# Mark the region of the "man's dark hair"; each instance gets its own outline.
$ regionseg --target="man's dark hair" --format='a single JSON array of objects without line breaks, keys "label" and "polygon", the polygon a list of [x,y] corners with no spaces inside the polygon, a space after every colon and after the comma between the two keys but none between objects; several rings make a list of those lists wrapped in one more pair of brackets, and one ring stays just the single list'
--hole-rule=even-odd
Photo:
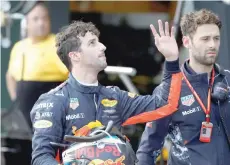
[{"label": "man's dark hair", "polygon": [[30,3],[26,3],[23,9],[22,8],[22,13],[24,13],[26,15],[36,7],[38,6],[42,6],[43,8],[47,9],[48,12],[49,10],[47,6],[44,1],[33,1],[35,2],[31,1]]},{"label": "man's dark hair", "polygon": [[218,26],[220,30],[221,26],[221,22],[218,16],[214,13],[213,12],[206,9],[201,9],[201,10],[189,13],[184,15],[181,19],[180,25],[181,27],[181,31],[184,36],[188,35],[192,37],[193,35],[196,31],[198,27],[204,24],[214,24]]},{"label": "man's dark hair", "polygon": [[96,27],[92,22],[86,22],[88,23],[81,21],[75,21],[69,25],[64,27],[56,36],[56,41],[57,53],[60,58],[69,70],[70,72],[72,68],[72,64],[69,56],[69,52],[74,51],[80,51],[81,41],[79,37],[84,37],[87,32],[90,32],[94,34],[98,37],[99,37],[100,33],[98,29]]}]

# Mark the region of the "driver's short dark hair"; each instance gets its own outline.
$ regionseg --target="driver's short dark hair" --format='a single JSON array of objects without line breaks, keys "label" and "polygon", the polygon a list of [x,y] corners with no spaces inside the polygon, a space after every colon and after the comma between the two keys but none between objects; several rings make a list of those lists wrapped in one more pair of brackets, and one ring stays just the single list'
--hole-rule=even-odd
[{"label": "driver's short dark hair", "polygon": [[98,37],[99,37],[100,33],[98,29],[96,27],[92,22],[75,21],[69,25],[62,28],[60,32],[56,35],[56,41],[57,53],[60,58],[69,70],[69,72],[72,68],[72,65],[68,53],[75,50],[77,51],[80,51],[81,42],[79,36],[84,37],[87,32],[90,32],[94,34]]}]

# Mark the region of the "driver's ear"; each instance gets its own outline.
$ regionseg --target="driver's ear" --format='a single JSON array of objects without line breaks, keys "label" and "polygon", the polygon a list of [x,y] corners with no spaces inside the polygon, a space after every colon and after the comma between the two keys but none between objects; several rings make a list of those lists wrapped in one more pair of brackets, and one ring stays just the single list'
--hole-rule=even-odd
[{"label": "driver's ear", "polygon": [[81,52],[69,52],[68,56],[69,56],[72,61],[74,61],[79,62],[80,60],[80,56],[81,58],[80,53]]},{"label": "driver's ear", "polygon": [[190,46],[189,47],[190,44],[189,43],[190,41],[188,36],[183,36],[182,40],[184,47],[189,48]]}]

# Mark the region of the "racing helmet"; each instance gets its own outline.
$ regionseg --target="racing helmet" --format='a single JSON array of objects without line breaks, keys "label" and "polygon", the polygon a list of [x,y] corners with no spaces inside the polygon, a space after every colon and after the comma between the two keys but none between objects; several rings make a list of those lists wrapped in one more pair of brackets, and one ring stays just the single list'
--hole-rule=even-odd
[{"label": "racing helmet", "polygon": [[109,120],[107,127],[103,126],[92,129],[87,134],[87,136],[74,136],[66,135],[64,139],[68,141],[73,143],[65,149],[62,153],[62,160],[63,165],[134,165],[137,161],[135,154],[127,138],[121,134],[119,130],[113,126],[113,122]]}]

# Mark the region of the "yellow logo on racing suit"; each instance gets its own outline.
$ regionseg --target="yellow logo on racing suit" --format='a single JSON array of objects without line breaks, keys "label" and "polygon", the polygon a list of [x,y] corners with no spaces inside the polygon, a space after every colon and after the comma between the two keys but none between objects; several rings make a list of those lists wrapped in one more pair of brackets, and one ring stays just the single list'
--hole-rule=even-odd
[{"label": "yellow logo on racing suit", "polygon": [[101,102],[105,107],[115,107],[113,106],[117,105],[118,101],[116,100],[103,99]]},{"label": "yellow logo on racing suit", "polygon": [[122,156],[119,158],[118,158],[114,161],[110,159],[104,161],[100,159],[95,159],[90,162],[89,165],[124,165],[126,164],[122,163],[125,159],[125,156],[124,155]]},{"label": "yellow logo on racing suit", "polygon": [[46,120],[39,120],[34,123],[34,128],[48,128],[52,126],[54,124],[50,121]]}]

